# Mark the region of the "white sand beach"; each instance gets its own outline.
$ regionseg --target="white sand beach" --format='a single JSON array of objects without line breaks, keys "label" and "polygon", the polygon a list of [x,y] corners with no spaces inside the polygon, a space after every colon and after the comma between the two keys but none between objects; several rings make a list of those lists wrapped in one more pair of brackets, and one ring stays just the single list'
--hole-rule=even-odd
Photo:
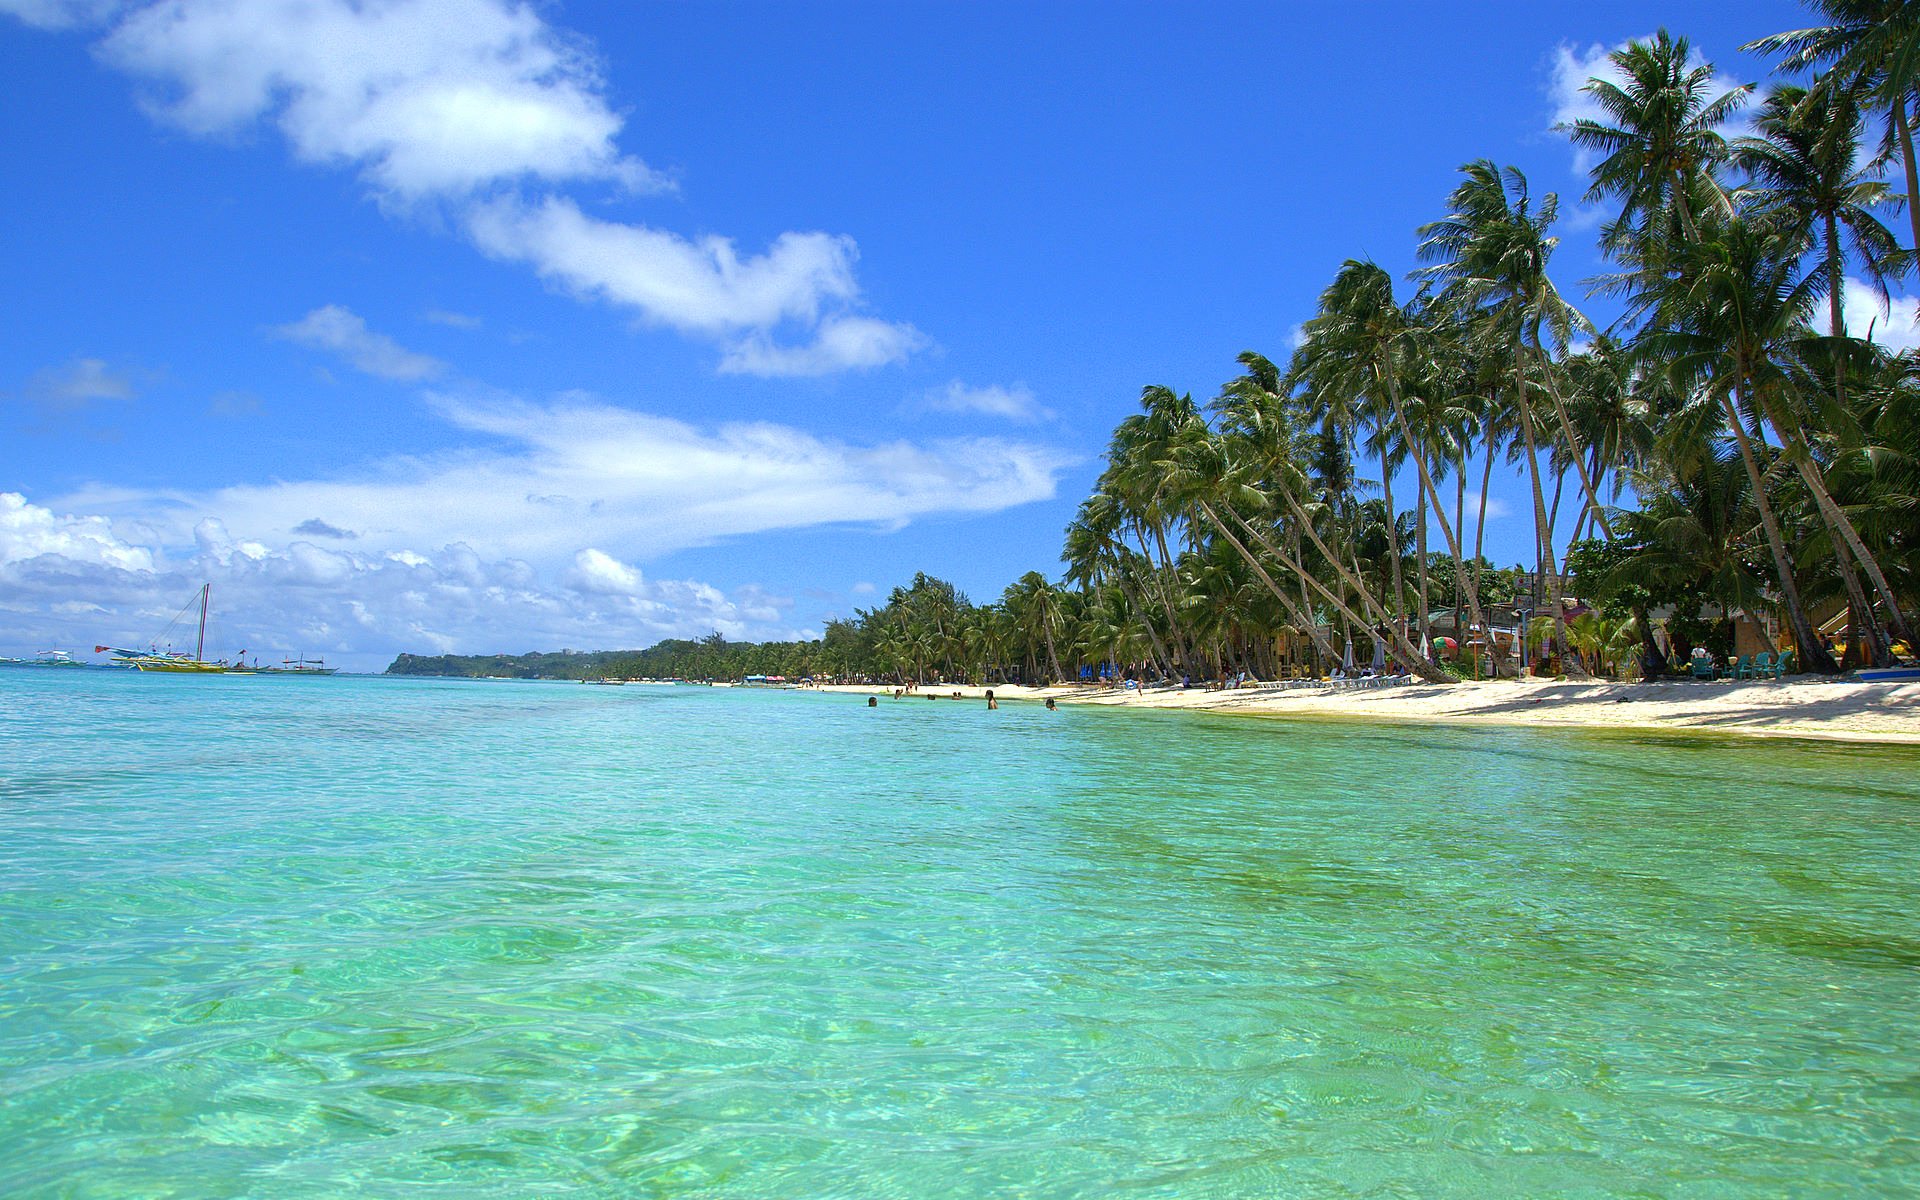
[{"label": "white sand beach", "polygon": [[[1920,744],[1920,683],[1878,683],[1808,677],[1777,681],[1665,681],[1653,683],[1510,681],[1378,687],[1352,683],[1297,683],[1247,686],[1232,690],[1150,688],[1143,691],[1081,686],[1039,688],[995,685],[996,697],[1011,701],[1055,698],[1062,703],[1201,710],[1247,715],[1488,724],[1556,725],[1638,730],[1706,730],[1744,734]],[[975,685],[927,685],[914,694],[980,700],[987,689]],[[892,687],[839,685],[824,690],[891,697]]]}]

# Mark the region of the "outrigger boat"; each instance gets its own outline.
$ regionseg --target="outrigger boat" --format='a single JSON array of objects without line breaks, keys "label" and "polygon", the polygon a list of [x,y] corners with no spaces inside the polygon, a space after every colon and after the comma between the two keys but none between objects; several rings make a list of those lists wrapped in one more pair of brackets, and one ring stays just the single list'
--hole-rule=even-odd
[{"label": "outrigger boat", "polygon": [[[196,649],[192,656],[172,651],[163,652],[153,647],[143,651],[95,645],[95,653],[109,652],[122,664],[144,672],[199,674],[227,673],[238,670],[224,662],[210,662],[204,659],[205,632],[210,595],[210,584],[203,584],[199,597],[200,608]],[[174,619],[175,624],[192,606],[191,600]]]},{"label": "outrigger boat", "polygon": [[303,657],[298,658],[282,660],[283,665],[278,667],[266,667],[254,668],[261,674],[315,676],[331,676],[339,669],[325,666],[323,659],[308,660]]}]

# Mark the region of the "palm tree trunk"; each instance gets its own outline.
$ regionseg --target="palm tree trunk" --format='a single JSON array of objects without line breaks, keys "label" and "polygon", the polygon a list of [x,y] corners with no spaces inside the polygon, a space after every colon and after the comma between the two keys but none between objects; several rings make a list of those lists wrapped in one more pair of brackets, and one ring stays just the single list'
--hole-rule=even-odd
[{"label": "palm tree trunk", "polygon": [[1398,544],[1397,517],[1394,506],[1387,446],[1383,438],[1381,457],[1383,496],[1387,511],[1386,534],[1392,591],[1390,606],[1396,627],[1404,629],[1405,596],[1400,548]]},{"label": "palm tree trunk", "polygon": [[1524,437],[1535,508],[1537,567],[1545,580],[1553,614],[1556,652],[1561,653],[1569,678],[1584,679],[1587,672],[1575,661],[1569,662],[1565,654],[1567,644],[1563,595],[1554,555],[1551,529],[1540,474],[1540,465],[1530,409],[1525,396],[1526,383],[1523,360],[1516,352],[1516,379],[1519,421]]},{"label": "palm tree trunk", "polygon": [[[1277,489],[1296,521],[1304,522],[1303,529],[1328,562],[1344,577],[1343,582],[1353,587],[1363,603],[1371,603],[1377,611],[1381,607],[1344,565],[1330,553],[1318,532],[1307,520],[1304,510],[1290,490],[1283,487]],[[1404,634],[1392,627],[1381,609],[1378,624],[1387,626],[1390,640],[1407,659],[1416,674],[1430,682],[1450,684],[1455,680],[1420,657],[1414,647],[1407,643]],[[1368,627],[1372,622],[1359,616],[1338,596],[1312,575],[1302,572],[1300,577],[1341,613],[1362,627]],[[1274,546],[1243,522],[1243,526],[1268,552],[1281,557]]]},{"label": "palm tree trunk", "polygon": [[1786,603],[1800,659],[1819,674],[1835,674],[1837,668],[1812,626],[1801,599],[1781,530],[1766,492],[1765,481],[1730,391],[1721,389],[1720,398],[1754,493],[1754,499],[1775,565],[1777,578]]},{"label": "palm tree trunk", "polygon": [[1417,507],[1416,546],[1416,609],[1418,628],[1422,636],[1421,645],[1430,647],[1430,627],[1427,513],[1428,503],[1427,490],[1423,482]]},{"label": "palm tree trunk", "polygon": [[[1787,448],[1815,500],[1817,509],[1832,533],[1836,533],[1869,578],[1887,609],[1889,622],[1895,633],[1911,647],[1915,645],[1912,629],[1900,608],[1875,558],[1866,548],[1853,524],[1828,491],[1807,446],[1797,435]],[[1871,625],[1871,609],[1862,609]]]},{"label": "palm tree trunk", "polygon": [[[1308,613],[1301,611],[1272,578],[1265,568],[1204,500],[1196,500],[1202,512],[1250,566],[1263,583],[1296,622],[1305,625],[1318,651],[1323,649],[1331,656],[1331,645],[1325,643],[1317,625]],[[1287,561],[1284,556],[1278,556],[1283,565],[1305,578],[1299,563]],[[1236,512],[1235,519],[1242,520]]]},{"label": "palm tree trunk", "polygon": [[1900,145],[1906,175],[1908,206],[1916,251],[1920,251],[1920,170],[1917,166],[1907,99],[1904,95],[1896,97],[1892,107],[1897,137]]},{"label": "palm tree trunk", "polygon": [[[1497,439],[1493,435],[1492,425],[1489,420],[1486,448],[1476,520],[1474,567],[1474,594],[1477,595],[1484,580],[1484,542],[1485,520],[1491,476]],[[1491,658],[1492,634],[1490,627],[1483,630],[1488,638]]]},{"label": "palm tree trunk", "polygon": [[1556,413],[1562,436],[1566,442],[1568,453],[1576,468],[1589,506],[1595,511],[1606,540],[1612,540],[1612,532],[1601,511],[1595,484],[1586,467],[1582,445],[1572,426],[1555,379],[1554,367],[1538,343],[1538,330],[1535,334],[1535,348],[1545,382]]},{"label": "palm tree trunk", "polygon": [[[1426,660],[1407,643],[1407,636],[1383,620],[1378,623],[1386,627],[1386,638],[1415,674],[1430,684],[1452,684],[1453,678]],[[1369,628],[1369,621],[1347,607],[1344,601],[1318,580],[1300,568],[1297,564],[1288,564],[1292,570],[1298,570],[1300,577],[1304,580],[1344,616],[1361,628]],[[1227,513],[1233,517],[1253,540],[1259,542],[1261,548],[1284,564],[1286,560],[1278,547],[1263,537],[1258,530],[1232,509],[1227,509]],[[1300,507],[1291,495],[1286,495],[1286,503],[1296,510],[1293,518],[1301,518]],[[1325,556],[1327,549],[1319,539],[1319,534],[1315,533],[1312,540]],[[1374,595],[1361,588],[1361,600],[1370,602]],[[1341,572],[1346,572],[1346,568],[1329,555],[1329,560]],[[1379,603],[1375,603],[1375,609],[1379,609]],[[1333,648],[1329,647],[1329,656]]]},{"label": "palm tree trunk", "polygon": [[[1471,621],[1484,627],[1491,643],[1491,628],[1485,624],[1479,598],[1478,578],[1470,584],[1461,563],[1460,547],[1454,531],[1447,523],[1444,513],[1436,503],[1435,509],[1443,534],[1456,565],[1456,584],[1468,606]],[[1392,376],[1387,375],[1388,389],[1398,428],[1415,461],[1424,494],[1433,490],[1433,480],[1424,455],[1419,450],[1413,439],[1401,405],[1396,384]],[[1425,593],[1424,517],[1422,517],[1422,572],[1421,620],[1423,633],[1428,632]],[[1458,604],[1455,608],[1456,635],[1458,631]],[[1485,496],[1483,483],[1482,514],[1484,519]],[[1491,447],[1489,453],[1489,472],[1491,468]],[[1500,675],[1496,663],[1495,678]]]}]

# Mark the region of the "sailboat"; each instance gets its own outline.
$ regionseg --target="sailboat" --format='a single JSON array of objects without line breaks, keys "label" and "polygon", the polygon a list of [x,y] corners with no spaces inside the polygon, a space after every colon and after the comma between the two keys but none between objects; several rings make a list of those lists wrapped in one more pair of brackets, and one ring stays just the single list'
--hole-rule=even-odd
[{"label": "sailboat", "polygon": [[[210,598],[210,583],[203,584],[198,598],[199,606],[198,634],[195,653],[190,657],[181,652],[161,652],[154,648],[142,651],[95,645],[95,653],[111,652],[121,664],[146,672],[197,674],[228,673],[231,669],[225,662],[210,662],[203,659],[207,614]],[[193,607],[191,600],[169,625],[168,629]]]}]

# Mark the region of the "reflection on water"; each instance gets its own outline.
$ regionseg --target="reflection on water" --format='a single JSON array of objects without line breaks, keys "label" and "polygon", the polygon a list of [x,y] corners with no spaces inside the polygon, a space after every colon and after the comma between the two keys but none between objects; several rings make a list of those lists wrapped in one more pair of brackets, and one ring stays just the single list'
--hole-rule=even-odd
[{"label": "reflection on water", "polygon": [[939,702],[710,690],[334,678],[325,682],[14,673],[0,687],[0,1195],[38,1195],[883,1196],[1903,1195],[1920,1189],[1919,924],[1909,902],[1920,854],[1920,753],[1825,744],[1295,722]]}]

